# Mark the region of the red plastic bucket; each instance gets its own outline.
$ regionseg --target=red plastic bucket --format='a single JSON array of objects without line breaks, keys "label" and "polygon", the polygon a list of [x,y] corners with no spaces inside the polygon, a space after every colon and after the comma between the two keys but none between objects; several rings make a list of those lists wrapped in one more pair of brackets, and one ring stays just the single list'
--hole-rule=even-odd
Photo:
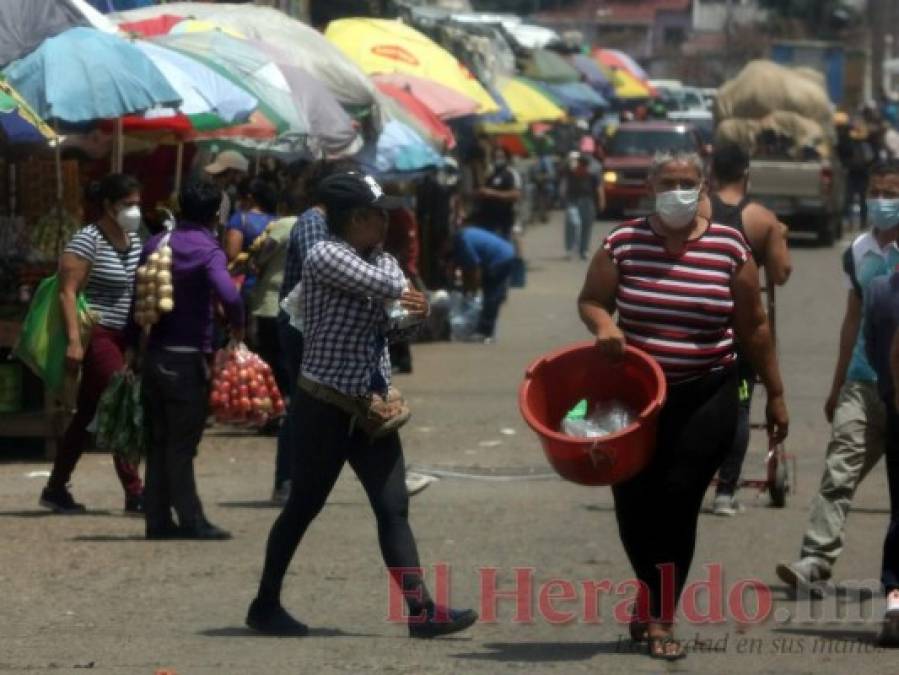
[{"label": "red plastic bucket", "polygon": [[[613,363],[604,357],[592,341],[568,346],[540,357],[528,368],[519,393],[519,405],[525,421],[538,434],[548,461],[562,478],[584,485],[610,485],[625,481],[639,473],[649,462],[655,450],[658,416],[666,398],[667,388],[664,374],[656,361],[640,350],[628,346],[621,362]],[[565,414],[582,399],[592,403],[617,400],[640,412],[636,421],[618,433],[595,439],[576,438],[558,432]]]}]

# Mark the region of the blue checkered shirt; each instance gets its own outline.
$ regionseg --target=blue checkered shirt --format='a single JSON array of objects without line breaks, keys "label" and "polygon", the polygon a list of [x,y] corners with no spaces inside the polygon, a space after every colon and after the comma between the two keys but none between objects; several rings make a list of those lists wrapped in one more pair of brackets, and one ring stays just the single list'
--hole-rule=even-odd
[{"label": "blue checkered shirt", "polygon": [[391,367],[387,345],[390,331],[385,302],[402,296],[407,282],[399,264],[390,254],[379,252],[365,260],[344,241],[331,240],[320,242],[313,247],[305,261],[302,281],[304,333],[302,372],[308,378],[354,396],[365,395],[373,390],[374,375],[380,373],[381,387],[386,388],[390,381]]},{"label": "blue checkered shirt", "polygon": [[279,301],[284,299],[303,278],[303,266],[310,250],[319,242],[330,238],[324,213],[318,208],[314,207],[303,212],[290,231],[282,283],[279,293]]}]

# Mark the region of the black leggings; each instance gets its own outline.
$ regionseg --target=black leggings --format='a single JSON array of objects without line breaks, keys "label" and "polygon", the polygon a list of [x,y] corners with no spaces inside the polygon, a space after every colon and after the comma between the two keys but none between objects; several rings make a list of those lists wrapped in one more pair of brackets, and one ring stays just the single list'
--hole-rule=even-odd
[{"label": "black leggings", "polygon": [[[336,407],[313,398],[298,388],[289,411],[296,426],[294,436],[303,440],[293,446],[292,482],[289,500],[273,525],[268,541],[258,598],[267,603],[278,602],[285,573],[308,526],[321,510],[339,475],[344,463],[348,461],[362,483],[376,517],[380,547],[384,561],[389,569],[421,567],[416,545],[408,520],[408,497],[405,484],[405,464],[398,432],[372,442],[362,431],[351,430],[351,417]],[[406,592],[422,591],[420,600],[407,595],[407,603],[412,613],[417,615],[430,601],[420,575],[395,573],[394,577]]]},{"label": "black leggings", "polygon": [[[613,488],[620,537],[636,575],[648,591],[648,616],[638,602],[638,617],[642,622],[650,619],[671,622],[693,558],[698,517],[705,492],[732,443],[736,425],[738,404],[738,378],[735,368],[669,387],[668,400],[661,414],[656,453],[649,466],[635,478]],[[673,575],[663,602],[662,565],[672,569]]]}]

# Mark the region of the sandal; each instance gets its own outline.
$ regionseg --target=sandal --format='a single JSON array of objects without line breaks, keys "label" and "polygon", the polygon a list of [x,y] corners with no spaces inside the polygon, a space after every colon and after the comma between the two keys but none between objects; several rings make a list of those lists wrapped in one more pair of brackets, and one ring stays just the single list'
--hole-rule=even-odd
[{"label": "sandal", "polygon": [[[674,661],[686,658],[687,655],[682,643],[669,634],[664,636],[647,636],[648,653],[651,658],[669,661]],[[677,647],[673,651],[668,648],[672,646]]]}]

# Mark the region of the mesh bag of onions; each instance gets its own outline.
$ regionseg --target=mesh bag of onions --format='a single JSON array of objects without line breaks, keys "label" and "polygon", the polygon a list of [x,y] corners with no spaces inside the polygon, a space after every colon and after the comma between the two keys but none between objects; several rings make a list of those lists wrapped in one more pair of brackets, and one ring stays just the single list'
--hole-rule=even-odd
[{"label": "mesh bag of onions", "polygon": [[226,424],[256,428],[263,428],[273,419],[284,416],[285,404],[269,365],[242,343],[233,343],[216,353],[213,366],[212,384],[210,394],[210,407],[218,422]]}]

